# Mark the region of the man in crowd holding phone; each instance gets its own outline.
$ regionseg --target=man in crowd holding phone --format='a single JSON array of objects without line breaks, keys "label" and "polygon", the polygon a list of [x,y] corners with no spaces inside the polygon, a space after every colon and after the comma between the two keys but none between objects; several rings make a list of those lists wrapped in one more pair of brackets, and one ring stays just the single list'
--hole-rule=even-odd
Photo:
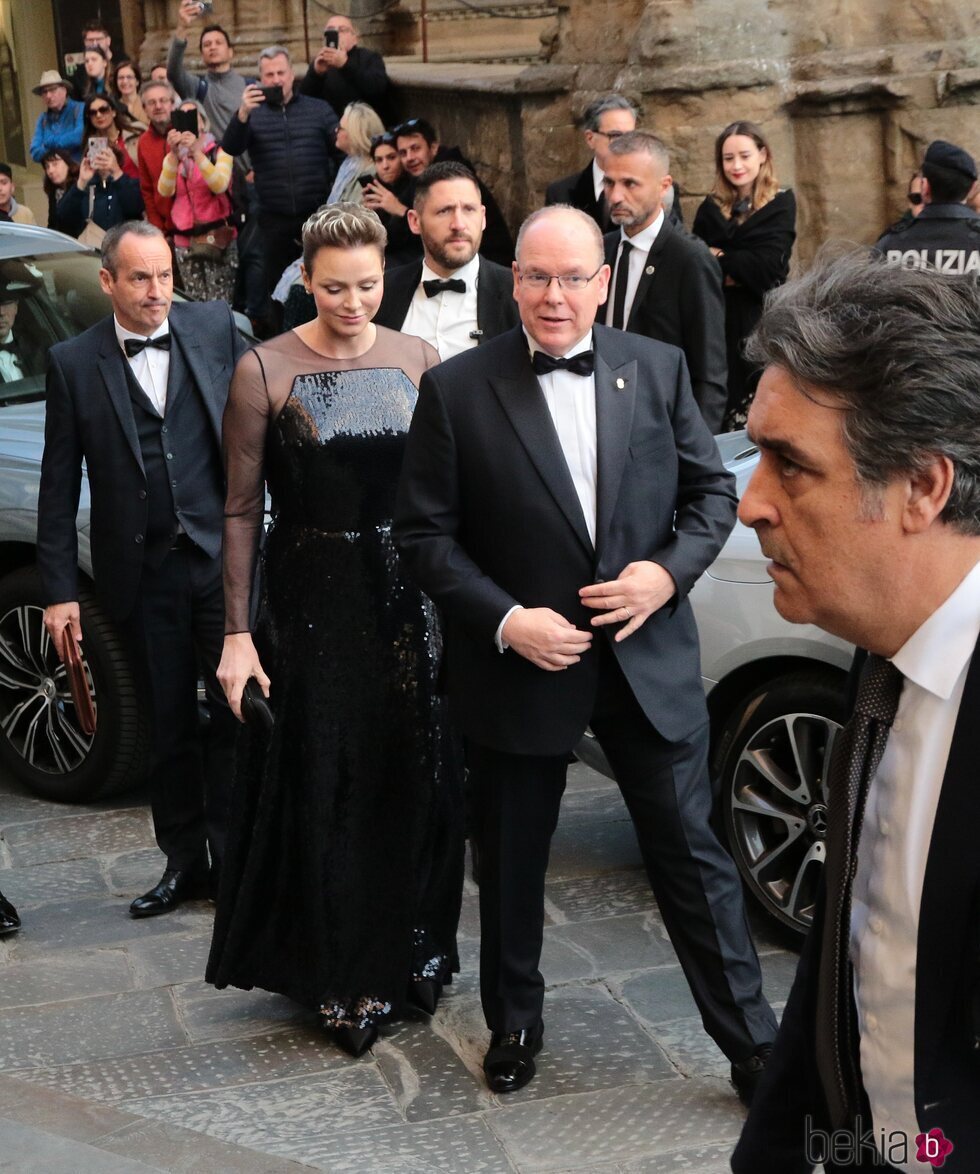
[{"label": "man in crowd holding phone", "polygon": [[329,103],[339,119],[348,104],[354,101],[362,101],[372,106],[382,119],[387,122],[387,97],[389,81],[383,59],[380,54],[359,45],[359,33],[349,16],[334,15],[327,22],[324,29],[324,47],[317,53],[299,87],[301,93],[324,100]]},{"label": "man in crowd holding phone", "polygon": [[229,36],[220,25],[209,23],[202,29],[199,39],[200,55],[206,70],[205,74],[193,74],[186,69],[184,62],[189,28],[196,21],[211,14],[213,6],[200,0],[182,0],[178,13],[178,25],[170,46],[167,64],[167,75],[180,97],[200,102],[210,121],[213,134],[219,140],[238,111],[246,82],[244,76],[232,68],[234,52]]},{"label": "man in crowd holding phone", "polygon": [[307,217],[326,200],[336,171],[332,156],[338,120],[330,104],[295,91],[291,57],[283,46],[273,45],[260,52],[258,63],[259,81],[245,86],[238,112],[228,125],[221,146],[234,157],[248,151],[252,164],[259,207],[258,221],[264,247],[265,275],[268,292],[273,290],[286,266],[301,254],[301,229]]},{"label": "man in crowd holding phone", "polygon": [[158,191],[158,184],[165,155],[169,149],[168,137],[175,100],[175,95],[169,81],[151,81],[143,83],[140,92],[141,100],[150,120],[150,125],[138,140],[137,155],[141,192],[148,221],[172,239],[173,223],[171,218],[172,198],[161,196]]}]

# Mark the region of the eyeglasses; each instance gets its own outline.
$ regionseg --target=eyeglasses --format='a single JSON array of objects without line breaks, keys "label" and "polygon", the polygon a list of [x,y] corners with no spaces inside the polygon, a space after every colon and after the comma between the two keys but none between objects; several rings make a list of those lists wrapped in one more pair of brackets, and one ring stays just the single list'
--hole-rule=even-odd
[{"label": "eyeglasses", "polygon": [[383,144],[394,145],[395,135],[393,131],[388,131],[372,136],[370,140],[370,147],[371,151],[375,150],[378,146]]},{"label": "eyeglasses", "polygon": [[405,121],[394,127],[391,133],[394,138],[404,135],[421,134],[426,137],[423,131],[419,129],[422,126],[426,125],[424,119],[416,117]]},{"label": "eyeglasses", "polygon": [[597,129],[594,133],[602,135],[610,140],[616,139],[630,132],[628,132],[621,130],[616,130],[609,132],[605,132]]},{"label": "eyeglasses", "polygon": [[560,288],[568,291],[579,292],[585,289],[588,285],[601,270],[602,264],[593,274],[586,276],[580,274],[552,275],[537,273],[518,273],[518,278],[521,283],[534,290],[544,290],[550,287],[551,281],[557,281]]},{"label": "eyeglasses", "polygon": [[90,115],[99,115],[112,113],[112,107],[107,105],[103,106],[90,106],[89,111]]}]

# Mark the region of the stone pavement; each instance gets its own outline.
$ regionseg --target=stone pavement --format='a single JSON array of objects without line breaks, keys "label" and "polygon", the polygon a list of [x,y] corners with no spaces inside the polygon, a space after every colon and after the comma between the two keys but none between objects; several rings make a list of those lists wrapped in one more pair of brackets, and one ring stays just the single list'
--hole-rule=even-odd
[{"label": "stone pavement", "polygon": [[[157,878],[162,866],[153,844],[148,809],[137,795],[90,807],[64,807],[34,799],[0,776],[0,889],[18,906],[25,928],[0,942],[0,1171],[84,1174],[148,1171],[269,1172],[300,1170],[412,1172],[582,1171],[591,1174],[722,1173],[744,1117],[721,1054],[705,1035],[645,881],[629,820],[615,786],[579,765],[572,768],[549,874],[544,972],[547,979],[546,1036],[536,1081],[512,1097],[494,1098],[484,1087],[479,1068],[486,1043],[476,984],[478,941],[477,892],[468,880],[460,932],[462,970],[435,1015],[392,1024],[369,1055],[356,1062],[340,1053],[318,1030],[316,1018],[283,998],[261,992],[215,991],[202,982],[213,914],[208,902],[192,902],[169,916],[134,922],[126,913],[128,902]],[[781,1009],[797,960],[754,918],[769,998]]]}]

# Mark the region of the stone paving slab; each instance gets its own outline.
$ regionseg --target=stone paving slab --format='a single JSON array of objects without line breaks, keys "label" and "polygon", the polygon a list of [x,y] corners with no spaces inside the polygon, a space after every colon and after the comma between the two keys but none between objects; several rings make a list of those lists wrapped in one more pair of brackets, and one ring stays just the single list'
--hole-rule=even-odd
[{"label": "stone paving slab", "polygon": [[173,1003],[165,991],[137,991],[129,993],[81,999],[33,1007],[8,1009],[3,1014],[3,1028],[0,1032],[0,1070],[10,1071],[148,1051],[159,1048],[181,1046],[188,1041],[178,1021]]},{"label": "stone paving slab", "polygon": [[174,1095],[125,1102],[124,1108],[131,1113],[205,1134],[219,1140],[308,1162],[318,1153],[325,1140],[374,1127],[405,1125],[376,1064],[365,1065],[349,1059],[344,1071],[248,1084],[206,1092]]},{"label": "stone paving slab", "polygon": [[19,960],[47,958],[57,951],[85,951],[96,945],[104,946],[123,945],[133,940],[173,937],[182,934],[209,932],[214,908],[206,901],[188,902],[166,916],[137,919],[129,917],[127,901],[121,901],[114,897],[82,899],[45,905],[43,910],[24,918],[24,928],[8,940],[11,957]]},{"label": "stone paving slab", "polygon": [[549,927],[545,929],[541,969],[548,985],[576,980],[591,979],[614,973],[640,970],[676,961],[676,957],[656,912],[650,912]]},{"label": "stone paving slab", "polygon": [[173,1094],[177,1090],[184,1094],[305,1075],[317,1075],[346,1068],[345,1058],[318,1033],[288,1032],[146,1052],[140,1054],[31,1070],[18,1074],[23,1080],[100,1103],[112,1104]]},{"label": "stone paving slab", "polygon": [[127,901],[151,888],[161,877],[165,867],[165,860],[156,846],[151,846],[118,853],[105,862],[109,885],[112,892]]},{"label": "stone paving slab", "polygon": [[21,913],[53,903],[65,902],[92,897],[104,897],[110,892],[107,878],[99,862],[93,859],[62,861],[23,867],[12,867],[3,871],[3,891]]},{"label": "stone paving slab", "polygon": [[166,1123],[141,1120],[100,1141],[99,1148],[103,1151],[127,1155],[172,1174],[295,1174],[312,1168],[303,1164],[216,1140],[196,1132]]},{"label": "stone paving slab", "polygon": [[519,1170],[529,1172],[585,1169],[603,1163],[620,1163],[713,1143],[735,1143],[742,1124],[743,1110],[731,1091],[721,1083],[702,1079],[631,1086],[576,1096],[524,1102],[491,1117],[491,1126]]},{"label": "stone paving slab", "polygon": [[24,1125],[0,1118],[0,1171],[15,1171],[19,1174],[147,1174],[165,1167],[151,1166],[128,1157],[118,1156]]},{"label": "stone paving slab", "polygon": [[379,1068],[401,1113],[408,1122],[415,1122],[460,1116],[485,1110],[490,1100],[488,1092],[453,1045],[459,1042],[447,1029],[441,1017],[431,1020],[420,1014],[418,1020],[399,1023],[385,1029],[382,1038],[373,1050]]},{"label": "stone paving slab", "polygon": [[64,1091],[56,1084],[50,1088],[42,1088],[21,1078],[0,1074],[0,1116],[37,1129],[55,1133],[62,1137],[85,1142],[93,1142],[126,1126],[138,1118],[115,1107],[101,1104]]},{"label": "stone paving slab", "polygon": [[134,986],[133,974],[124,950],[103,949],[86,951],[72,955],[54,954],[46,958],[23,962],[12,968],[0,981],[0,1010],[21,1006],[30,1006],[132,990]]},{"label": "stone paving slab", "polygon": [[638,913],[647,913],[656,907],[645,873],[638,869],[589,876],[575,877],[549,882],[546,886],[546,897],[552,908],[554,917],[566,923]]},{"label": "stone paving slab", "polygon": [[182,1023],[190,1040],[195,1043],[252,1036],[279,1028],[300,1029],[317,1038],[323,1038],[316,1013],[283,996],[258,989],[245,991],[230,987],[220,991],[202,981],[183,984],[173,988]]},{"label": "stone paving slab", "polygon": [[148,810],[138,808],[131,810],[68,815],[36,822],[8,825],[3,832],[14,866],[85,858],[110,854],[153,844],[152,824]]},{"label": "stone paving slab", "polygon": [[126,943],[126,953],[133,972],[135,985],[141,988],[173,985],[198,981],[204,973],[211,943],[211,918],[200,918],[201,924],[195,924],[193,933],[175,933],[134,938]]}]

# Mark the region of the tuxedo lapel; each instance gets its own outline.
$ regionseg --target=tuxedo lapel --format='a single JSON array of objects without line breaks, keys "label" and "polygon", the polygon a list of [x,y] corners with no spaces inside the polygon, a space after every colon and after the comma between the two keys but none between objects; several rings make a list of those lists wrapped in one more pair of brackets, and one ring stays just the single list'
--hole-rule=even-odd
[{"label": "tuxedo lapel", "polygon": [[199,341],[188,328],[179,314],[175,316],[172,309],[170,317],[170,328],[172,339],[170,373],[168,384],[168,396],[171,390],[176,390],[187,375],[196,384],[202,398],[216,440],[220,447],[224,400],[215,399],[214,382],[209,369],[207,358],[202,352]]},{"label": "tuxedo lapel", "polygon": [[505,298],[511,297],[511,286],[498,279],[498,273],[481,258],[477,281],[477,325],[480,332],[479,344],[505,332],[509,324],[502,305]]},{"label": "tuxedo lapel", "polygon": [[385,293],[382,305],[383,313],[383,324],[388,324],[390,328],[400,330],[403,326],[416,290],[421,282],[422,276],[422,262],[410,265],[398,266],[385,275]]},{"label": "tuxedo lapel", "polygon": [[627,329],[634,328],[636,316],[649,294],[650,288],[655,279],[658,266],[666,247],[670,234],[674,231],[666,215],[646,259],[631,307]]},{"label": "tuxedo lapel", "polygon": [[537,379],[533,372],[525,346],[524,333],[515,327],[510,360],[499,375],[489,377],[490,384],[528,456],[554,500],[591,558],[594,551],[580,503],[552,420]]},{"label": "tuxedo lapel", "polygon": [[126,441],[141,471],[145,474],[133,409],[123,365],[126,361],[115,334],[114,320],[111,316],[104,322],[102,336],[99,342],[99,370],[110,401],[117,415]]},{"label": "tuxedo lapel", "polygon": [[634,360],[615,367],[610,366],[599,349],[599,341],[596,337],[595,383],[597,442],[597,499],[596,544],[597,554],[601,557],[617,501],[625,467],[636,399],[637,366]]},{"label": "tuxedo lapel", "polygon": [[[921,899],[916,974],[915,1045],[915,1090],[925,1089],[935,1065],[943,1063],[942,1044],[951,1003],[964,978],[964,965],[975,975],[976,958],[968,958],[968,951],[976,949],[980,935],[972,919],[976,914],[975,898],[980,876],[976,845],[976,830],[980,825],[980,791],[977,765],[980,760],[980,724],[975,720],[980,703],[980,644],[979,640],[969,667],[935,817]],[[971,1026],[966,1021],[959,1026],[965,1034]]]}]

